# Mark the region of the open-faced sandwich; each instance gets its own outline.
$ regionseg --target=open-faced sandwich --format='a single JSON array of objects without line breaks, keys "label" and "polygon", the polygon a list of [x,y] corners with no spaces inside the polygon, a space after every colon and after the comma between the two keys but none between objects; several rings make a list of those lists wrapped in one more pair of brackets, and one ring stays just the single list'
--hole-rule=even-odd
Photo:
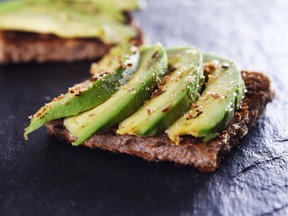
[{"label": "open-faced sandwich", "polygon": [[126,0],[122,1],[114,0],[13,0],[0,3],[0,63],[20,63],[34,61],[39,62],[60,61],[95,60],[108,52],[110,48],[119,43],[130,42],[141,46],[143,38],[141,30],[138,28],[129,11],[137,10],[142,7],[144,1],[138,0]]},{"label": "open-faced sandwich", "polygon": [[92,65],[91,70],[92,78],[69,89],[67,93],[59,96],[44,106],[32,116],[30,126],[25,129],[25,137],[28,138],[28,134],[46,124],[49,133],[70,142],[75,146],[81,145],[134,155],[138,156],[151,161],[170,161],[180,164],[193,166],[204,172],[212,172],[218,168],[220,160],[245,136],[264,110],[266,105],[272,98],[269,78],[258,72],[241,71],[233,61],[225,58],[202,52],[197,48],[190,46],[185,47],[165,48],[160,44],[137,47],[127,44],[114,47],[101,61]]}]

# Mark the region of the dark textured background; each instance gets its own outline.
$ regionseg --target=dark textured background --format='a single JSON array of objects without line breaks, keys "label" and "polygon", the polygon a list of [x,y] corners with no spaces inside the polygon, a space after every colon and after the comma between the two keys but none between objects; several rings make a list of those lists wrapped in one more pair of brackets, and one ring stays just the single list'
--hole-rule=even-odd
[{"label": "dark textured background", "polygon": [[236,60],[244,69],[265,71],[271,78],[278,97],[268,106],[266,113],[249,133],[224,161],[219,171],[213,174],[203,174],[190,167],[178,167],[169,163],[150,163],[134,157],[95,150],[72,147],[47,135],[45,127],[33,134],[29,143],[23,140],[22,132],[28,121],[27,116],[31,114],[51,97],[57,96],[73,84],[88,77],[89,63],[35,65],[37,64],[0,66],[0,215],[171,215],[288,215],[287,193],[288,157],[287,143],[288,107],[288,70],[288,2],[284,0],[224,0],[218,1],[208,0],[178,1],[166,0],[150,1],[147,9],[136,14],[151,42],[161,41],[166,45],[193,44],[201,48],[228,56]]}]

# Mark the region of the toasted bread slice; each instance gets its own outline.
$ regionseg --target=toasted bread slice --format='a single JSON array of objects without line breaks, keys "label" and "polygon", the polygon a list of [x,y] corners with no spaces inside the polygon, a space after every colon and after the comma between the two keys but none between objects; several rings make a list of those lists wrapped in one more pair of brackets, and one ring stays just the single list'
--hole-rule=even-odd
[{"label": "toasted bread slice", "polygon": [[[138,156],[150,161],[170,161],[179,164],[193,166],[203,172],[214,172],[219,167],[220,161],[226,154],[230,152],[232,148],[239,143],[240,139],[246,135],[248,131],[259,118],[265,109],[267,103],[271,101],[273,97],[273,91],[271,90],[270,81],[268,77],[261,73],[257,72],[242,71],[242,76],[245,82],[247,92],[240,108],[236,111],[232,120],[226,129],[219,136],[208,142],[204,142],[200,139],[189,136],[184,136],[182,144],[176,145],[170,141],[165,133],[157,136],[143,138],[129,135],[117,135],[115,127],[94,135],[82,145],[92,148],[96,148]],[[46,124],[49,133],[68,142],[72,141],[68,131],[63,125],[63,120],[55,120]]]},{"label": "toasted bread slice", "polygon": [[[106,44],[96,38],[61,38],[51,34],[41,34],[28,32],[14,31],[8,31],[0,30],[0,63],[24,63],[33,61],[41,63],[46,62],[69,62],[83,60],[95,60],[105,55],[115,44]],[[136,38],[131,39],[131,42],[137,46],[143,44],[143,33],[129,14],[127,12],[127,16],[129,20],[128,24],[132,26],[137,30],[138,34]]]}]

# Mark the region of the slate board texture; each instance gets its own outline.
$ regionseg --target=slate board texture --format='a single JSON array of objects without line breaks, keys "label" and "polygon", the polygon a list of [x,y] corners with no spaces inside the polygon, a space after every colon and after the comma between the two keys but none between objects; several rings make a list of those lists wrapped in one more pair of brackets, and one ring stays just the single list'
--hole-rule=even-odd
[{"label": "slate board texture", "polygon": [[88,77],[89,62],[84,62],[69,64],[33,64],[0,66],[0,215],[288,215],[288,209],[288,145],[288,134],[287,130],[288,118],[288,41],[288,2],[284,0],[224,0],[220,1],[206,0],[168,0],[149,0],[147,10],[135,14],[152,43],[160,41],[167,45],[193,44],[204,50],[222,54],[236,60],[245,69],[263,71],[271,77],[277,95],[273,103],[269,104],[265,114],[235,149],[227,156],[218,172],[211,174],[203,174],[190,167],[179,167],[169,163],[150,163],[134,157],[80,147],[76,148],[48,136],[44,127],[34,134],[28,142],[23,141],[23,129],[28,123],[27,116],[33,113],[45,102],[63,92],[71,85]]}]

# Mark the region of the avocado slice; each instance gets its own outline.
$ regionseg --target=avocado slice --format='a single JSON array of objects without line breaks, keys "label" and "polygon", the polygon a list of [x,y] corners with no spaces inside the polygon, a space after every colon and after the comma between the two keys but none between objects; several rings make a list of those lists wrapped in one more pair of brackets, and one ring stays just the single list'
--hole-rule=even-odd
[{"label": "avocado slice", "polygon": [[198,49],[191,47],[184,47],[180,48],[175,48],[167,49],[169,69],[174,71],[163,79],[166,81],[154,92],[156,96],[153,97],[148,101],[136,112],[119,124],[118,134],[129,134],[143,137],[156,135],[161,133],[167,129],[171,124],[185,113],[196,100],[201,89],[204,80],[202,62],[203,62],[201,53]]},{"label": "avocado slice", "polygon": [[124,84],[127,82],[136,71],[139,63],[140,55],[139,49],[137,47],[125,44],[112,48],[108,55],[107,55],[100,61],[99,66],[106,69],[91,77],[90,79],[69,89],[68,93],[52,100],[52,101],[44,106],[32,116],[30,124],[25,130],[24,136],[27,140],[29,134],[49,121],[77,114],[96,106],[104,102]]},{"label": "avocado slice", "polygon": [[25,1],[28,5],[35,4],[45,6],[45,4],[49,6],[49,4],[53,4],[53,7],[61,7],[63,11],[68,9],[66,8],[71,8],[75,10],[79,13],[90,13],[91,15],[102,16],[106,15],[106,18],[111,18],[117,20],[121,22],[126,22],[127,20],[127,16],[123,13],[123,9],[121,7],[117,7],[117,5],[113,5],[107,1],[100,0],[89,1],[91,0],[22,0],[22,2]]},{"label": "avocado slice", "polygon": [[130,81],[119,90],[112,97],[102,104],[92,109],[74,116],[69,117],[64,119],[64,124],[70,133],[71,136],[75,138],[73,145],[78,145],[82,143],[95,133],[112,126],[122,121],[142,106],[145,101],[149,98],[158,83],[167,72],[167,55],[165,50],[161,44],[154,45],[141,47],[141,58],[139,68]]},{"label": "avocado slice", "polygon": [[244,96],[245,89],[245,85],[241,75],[241,73],[236,64],[231,60],[208,54],[204,54],[204,63],[209,64],[213,69],[208,76],[208,81],[205,89],[199,98],[187,113],[175,122],[172,126],[168,128],[167,133],[170,139],[177,144],[179,144],[181,140],[180,135],[191,135],[197,137],[204,137],[203,141],[208,141],[216,136],[227,127],[234,114],[234,110],[238,108]]},{"label": "avocado slice", "polygon": [[[111,9],[112,11],[108,13],[108,9],[104,9],[95,15],[95,13],[88,13],[76,7],[70,7],[65,4],[56,3],[50,4],[42,2],[36,4],[28,1],[13,1],[9,2],[0,3],[0,30],[14,30],[41,33],[53,34],[60,37],[67,38],[98,38],[105,43],[110,44],[114,44],[130,40],[131,38],[135,38],[138,34],[137,30],[132,26],[118,20],[113,14],[117,13]],[[118,19],[122,19],[124,16],[120,18],[117,14]]]},{"label": "avocado slice", "polygon": [[[121,10],[126,11],[138,10],[142,9],[146,7],[146,3],[145,0],[124,0],[126,1],[120,0],[104,0],[106,1],[100,0],[74,0],[74,2],[78,2],[85,3],[95,4],[97,5],[103,3],[108,5],[111,6],[115,7]],[[63,0],[66,1],[70,1],[68,0]]]}]

